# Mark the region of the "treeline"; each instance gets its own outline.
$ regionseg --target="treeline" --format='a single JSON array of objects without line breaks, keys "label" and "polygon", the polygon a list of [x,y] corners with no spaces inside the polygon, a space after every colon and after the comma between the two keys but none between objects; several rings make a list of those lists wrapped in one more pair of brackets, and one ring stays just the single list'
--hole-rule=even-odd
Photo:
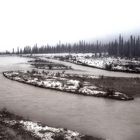
[{"label": "treeline", "polygon": [[139,36],[137,37],[131,35],[129,39],[128,40],[124,40],[122,36],[120,34],[118,41],[117,40],[110,42],[109,41],[108,48],[108,53],[110,56],[114,56],[127,57],[140,57],[140,38]]},{"label": "treeline", "polygon": [[109,56],[130,57],[140,57],[140,38],[139,36],[137,37],[131,35],[128,40],[124,39],[120,34],[119,38],[113,41],[106,43],[104,43],[97,41],[93,43],[88,43],[84,41],[79,41],[78,43],[68,44],[70,43],[62,44],[64,43],[59,43],[55,46],[51,46],[49,45],[38,47],[37,44],[32,47],[28,46],[24,47],[24,49],[20,49],[18,48],[16,53],[19,54],[25,54],[50,53],[97,53],[99,54],[104,53],[108,53]]},{"label": "treeline", "polygon": [[50,45],[38,47],[37,44],[32,47],[28,46],[24,47],[25,48],[18,53],[22,53],[24,54],[28,53],[87,53],[91,52],[95,53],[98,52],[96,53],[101,52],[107,52],[107,50],[105,46],[103,44],[102,46],[100,42],[99,44],[97,40],[97,43],[88,43],[84,41],[79,41],[78,43],[70,44],[71,43],[67,44],[69,43],[64,44],[60,44],[60,43],[55,46],[50,46]]}]

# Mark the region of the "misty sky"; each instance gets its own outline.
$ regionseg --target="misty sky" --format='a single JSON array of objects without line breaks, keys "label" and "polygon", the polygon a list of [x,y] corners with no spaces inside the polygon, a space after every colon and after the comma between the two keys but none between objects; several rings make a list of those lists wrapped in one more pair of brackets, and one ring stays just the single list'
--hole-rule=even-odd
[{"label": "misty sky", "polygon": [[33,46],[36,42],[39,45],[44,45],[48,43],[50,44],[54,44],[61,40],[61,42],[70,42],[77,41],[83,39],[94,39],[102,37],[106,37],[114,34],[118,34],[124,32],[129,32],[140,29],[140,0],[1,0],[0,3],[0,51],[5,51],[6,49],[11,51],[13,49],[11,48],[24,47],[25,45],[29,45]]}]

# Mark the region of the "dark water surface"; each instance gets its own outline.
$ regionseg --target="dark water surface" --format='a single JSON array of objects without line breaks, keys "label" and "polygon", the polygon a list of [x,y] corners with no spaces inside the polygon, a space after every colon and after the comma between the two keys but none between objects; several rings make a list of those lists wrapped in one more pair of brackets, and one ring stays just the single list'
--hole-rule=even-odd
[{"label": "dark water surface", "polygon": [[12,57],[0,57],[0,108],[5,107],[9,110],[13,111],[18,114],[37,121],[41,121],[51,126],[62,127],[70,129],[79,131],[79,132],[110,139],[111,140],[140,140],[140,98],[137,98],[133,101],[128,102],[116,101],[107,99],[91,97],[87,97],[79,95],[77,95],[50,90],[39,88],[9,80],[2,76],[2,71],[10,70],[25,69],[30,69],[30,66],[26,64],[28,58]]}]

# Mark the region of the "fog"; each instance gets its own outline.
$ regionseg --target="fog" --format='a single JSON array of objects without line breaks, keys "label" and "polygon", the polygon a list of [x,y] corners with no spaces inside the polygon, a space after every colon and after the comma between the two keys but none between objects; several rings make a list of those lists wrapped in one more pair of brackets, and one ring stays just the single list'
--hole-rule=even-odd
[{"label": "fog", "polygon": [[33,45],[36,43],[39,45],[54,44],[60,41],[63,42],[73,42],[84,39],[85,40],[90,40],[94,39],[110,37],[114,35],[122,33],[126,34],[135,31],[139,30],[140,21],[140,17],[139,15],[140,11],[139,4],[140,4],[139,0],[93,0],[29,0],[5,0],[0,2],[0,51],[8,50],[12,51],[12,48],[23,47],[26,45]]}]

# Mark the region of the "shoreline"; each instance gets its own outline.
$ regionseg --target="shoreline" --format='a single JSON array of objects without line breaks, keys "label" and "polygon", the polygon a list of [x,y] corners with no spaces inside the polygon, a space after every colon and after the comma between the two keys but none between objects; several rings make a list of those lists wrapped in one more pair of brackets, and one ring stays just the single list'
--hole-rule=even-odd
[{"label": "shoreline", "polygon": [[42,122],[34,122],[28,119],[28,120],[24,118],[21,116],[19,116],[8,111],[4,108],[5,109],[0,110],[0,139],[16,140],[20,139],[21,140],[106,140],[102,138],[96,138],[92,136],[81,134],[79,132],[71,130],[69,130],[65,128],[57,128],[51,127],[41,123]]},{"label": "shoreline", "polygon": [[[3,75],[7,78],[11,80],[17,81],[23,83],[30,85],[32,85],[38,87],[43,88],[60,91],[63,92],[72,93],[74,94],[87,96],[100,97],[118,100],[126,101],[133,100],[134,98],[118,91],[115,91],[110,88],[106,89],[99,87],[97,87],[90,82],[85,80],[83,76],[81,77],[77,77],[73,75],[70,76],[63,73],[49,73],[51,72],[46,73],[43,71],[42,73],[37,71],[31,71],[33,72],[25,71],[27,72],[15,71],[10,71],[6,72],[3,72]],[[95,77],[92,79],[96,79]],[[59,76],[56,76],[57,75]]]},{"label": "shoreline", "polygon": [[85,63],[80,64],[68,61],[64,61],[67,62],[74,64],[88,67],[93,68],[94,68],[107,71],[116,72],[130,73],[131,75],[131,73],[134,74],[140,74],[140,71],[138,72],[126,70],[107,70],[107,69],[94,66],[89,65],[87,64],[83,64]]},{"label": "shoreline", "polygon": [[[72,55],[71,53],[71,55],[61,56],[57,56],[57,53],[56,56],[50,57],[45,57],[49,59],[51,58],[55,60],[59,60],[61,61],[68,62],[78,65],[85,66],[93,68],[95,68],[108,71],[117,72],[129,73],[136,74],[140,74],[140,62],[138,61],[128,59],[124,58],[116,57],[93,57],[89,55],[85,56]],[[36,56],[31,56],[34,57]]]}]

